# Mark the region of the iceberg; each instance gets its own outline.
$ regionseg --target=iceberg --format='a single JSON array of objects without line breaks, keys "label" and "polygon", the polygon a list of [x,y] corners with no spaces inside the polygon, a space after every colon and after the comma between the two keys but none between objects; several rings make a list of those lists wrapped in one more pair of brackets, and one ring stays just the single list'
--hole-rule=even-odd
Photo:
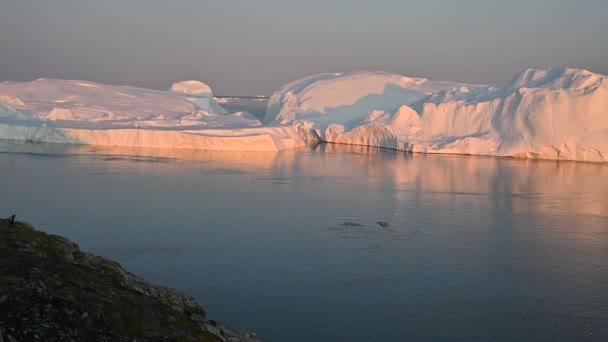
[{"label": "iceberg", "polygon": [[285,85],[271,96],[264,120],[265,124],[287,124],[296,121],[308,121],[320,124],[343,124],[354,119],[361,119],[372,110],[395,111],[403,105],[409,104],[437,91],[456,87],[463,84],[452,82],[430,81],[423,78],[412,78],[384,72],[374,72],[358,71],[349,73],[321,74],[311,76]]},{"label": "iceberg", "polygon": [[88,81],[41,79],[31,82],[0,82],[0,138],[41,142],[87,144],[117,146],[200,149],[205,150],[256,151],[275,151],[304,145],[293,127],[261,127],[262,123],[254,116],[246,112],[227,113],[213,97],[209,86],[199,81],[186,81],[173,84],[169,91],[162,91],[135,87],[107,85]]},{"label": "iceberg", "polygon": [[500,156],[541,159],[608,162],[608,77],[579,69],[528,69],[506,83],[484,86],[431,81],[384,73],[325,74],[312,76],[286,85],[273,95],[269,103],[265,119],[266,123],[294,126],[303,140],[390,148],[405,151],[431,153]]},{"label": "iceberg", "polygon": [[[475,85],[415,78],[383,72],[363,71],[345,73],[313,75],[287,84],[273,94],[268,103],[262,124],[255,115],[244,111],[228,113],[213,96],[212,88],[202,82],[193,80],[178,82],[165,91],[126,86],[107,85],[88,81],[40,79],[32,82],[0,82],[0,138],[44,142],[140,147],[243,151],[275,151],[302,146],[308,141],[371,146],[412,152],[481,155],[540,159],[608,162],[608,77],[580,69],[527,69],[508,82],[491,85]],[[228,106],[231,101],[220,99]]]}]

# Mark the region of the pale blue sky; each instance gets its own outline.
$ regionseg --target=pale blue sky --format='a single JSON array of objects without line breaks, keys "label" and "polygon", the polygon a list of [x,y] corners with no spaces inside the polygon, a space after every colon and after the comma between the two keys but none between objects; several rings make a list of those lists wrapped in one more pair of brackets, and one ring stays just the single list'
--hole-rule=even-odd
[{"label": "pale blue sky", "polygon": [[416,77],[477,83],[493,83],[507,80],[523,69],[531,67],[579,67],[608,75],[608,0],[602,0],[484,0],[367,1],[353,0],[261,1],[201,0],[109,0],[97,1],[75,0],[0,0],[0,80],[32,80],[40,77],[82,79],[113,84],[124,84],[164,89],[173,82],[185,79],[198,79],[210,84],[218,95],[269,95],[284,83],[315,73],[360,70],[384,70]]}]

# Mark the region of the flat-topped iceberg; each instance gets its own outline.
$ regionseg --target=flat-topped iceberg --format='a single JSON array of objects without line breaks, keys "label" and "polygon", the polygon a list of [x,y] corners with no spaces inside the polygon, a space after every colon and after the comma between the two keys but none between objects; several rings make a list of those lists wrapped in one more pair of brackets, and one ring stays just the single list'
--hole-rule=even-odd
[{"label": "flat-topped iceberg", "polygon": [[0,82],[0,138],[44,142],[88,144],[118,146],[207,149],[206,150],[273,151],[300,146],[304,144],[292,128],[263,128],[261,122],[252,115],[244,112],[228,114],[213,98],[211,88],[200,81],[185,81],[174,84],[169,91],[163,91],[133,87],[108,85],[85,81],[41,79],[31,82]]},{"label": "flat-topped iceberg", "polygon": [[608,77],[578,69],[530,69],[518,75],[510,82],[488,86],[472,86],[407,78],[385,73],[324,74],[310,77],[286,85],[272,96],[264,122],[279,124],[290,124],[297,128],[303,139],[346,144],[375,146],[415,152],[482,155],[591,161],[608,161]]}]

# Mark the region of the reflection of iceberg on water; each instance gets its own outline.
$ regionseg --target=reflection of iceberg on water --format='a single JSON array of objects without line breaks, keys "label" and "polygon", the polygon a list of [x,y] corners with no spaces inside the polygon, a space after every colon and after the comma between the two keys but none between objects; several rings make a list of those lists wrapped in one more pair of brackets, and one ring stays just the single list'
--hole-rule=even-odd
[{"label": "reflection of iceberg on water", "polygon": [[84,145],[70,144],[43,144],[29,143],[20,141],[0,140],[0,149],[8,153],[38,154],[43,156],[58,157],[72,157],[77,158],[81,157],[99,159],[105,162],[119,163],[123,161],[143,161],[150,162],[149,165],[158,164],[178,168],[185,166],[189,167],[198,163],[204,163],[210,165],[228,165],[232,168],[237,167],[244,170],[257,171],[265,171],[273,169],[277,161],[284,154],[296,153],[297,149],[286,151],[258,151],[253,153],[249,151],[211,151],[188,149],[176,149],[137,147]]}]

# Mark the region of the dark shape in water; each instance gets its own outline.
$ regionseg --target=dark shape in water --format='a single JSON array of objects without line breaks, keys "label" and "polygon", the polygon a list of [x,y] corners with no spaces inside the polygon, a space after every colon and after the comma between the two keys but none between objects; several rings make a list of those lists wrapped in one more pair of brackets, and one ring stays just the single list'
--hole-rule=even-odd
[{"label": "dark shape in water", "polygon": [[364,225],[354,222],[348,221],[343,222],[345,223],[340,224],[340,226],[347,227],[364,227]]},{"label": "dark shape in water", "polygon": [[382,221],[376,221],[375,223],[382,227],[389,227],[390,224],[388,222]]}]

